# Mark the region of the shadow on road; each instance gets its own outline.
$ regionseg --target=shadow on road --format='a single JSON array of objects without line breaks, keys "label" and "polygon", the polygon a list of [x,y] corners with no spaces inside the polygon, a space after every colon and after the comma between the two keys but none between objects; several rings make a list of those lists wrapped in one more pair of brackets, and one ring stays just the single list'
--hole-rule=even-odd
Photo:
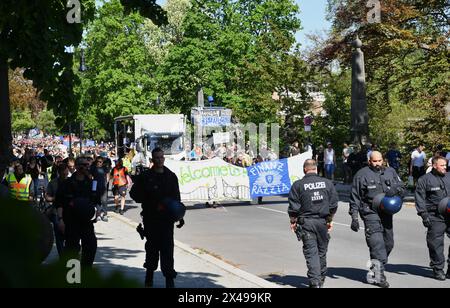
[{"label": "shadow on road", "polygon": [[175,281],[176,286],[182,288],[224,288],[224,286],[217,284],[214,280],[215,277],[219,277],[218,275],[209,273],[201,272],[182,272],[184,273],[179,273]]},{"label": "shadow on road", "polygon": [[327,278],[332,279],[337,279],[341,277],[344,278],[355,281],[360,282],[364,284],[368,284],[366,279],[367,275],[367,270],[365,270],[357,268],[347,268],[341,267],[343,268],[328,268]]},{"label": "shadow on road", "polygon": [[[188,204],[186,204],[186,209],[189,210],[196,210],[212,208],[212,202],[210,202],[210,206],[208,207],[206,204],[206,202],[202,203]],[[245,201],[238,203],[216,203],[216,208],[225,207],[231,207],[248,206],[252,206],[249,202]]]},{"label": "shadow on road", "polygon": [[395,274],[404,275],[412,275],[422,277],[427,277],[431,278],[432,276],[432,270],[428,267],[410,264],[387,264],[385,268],[386,272],[395,273]]},{"label": "shadow on road", "polygon": [[[120,249],[106,246],[108,247],[98,247],[94,267],[98,269],[113,281],[117,275],[122,275],[136,283],[139,286],[143,285],[146,270],[143,267],[144,260],[142,260],[142,265],[139,267],[131,267],[116,263],[116,262],[127,263],[126,260],[136,257],[136,254],[142,253],[144,250],[138,250]],[[178,274],[177,278],[175,280],[175,286],[181,288],[223,288],[223,286],[216,283],[216,277],[220,277],[218,275],[204,272],[183,272]],[[154,273],[154,288],[165,288],[165,279],[160,270]]]},{"label": "shadow on road", "polygon": [[[140,208],[140,204],[138,205],[137,205],[130,200],[127,200],[125,203],[124,211],[127,211],[133,209]],[[114,212],[116,208],[114,204],[109,204],[107,207],[107,211],[110,212]]]},{"label": "shadow on road", "polygon": [[261,277],[262,278],[266,280],[280,285],[291,286],[297,288],[305,288],[309,287],[309,279],[306,277],[290,275],[284,275],[284,276],[276,274],[269,274],[269,275]]}]

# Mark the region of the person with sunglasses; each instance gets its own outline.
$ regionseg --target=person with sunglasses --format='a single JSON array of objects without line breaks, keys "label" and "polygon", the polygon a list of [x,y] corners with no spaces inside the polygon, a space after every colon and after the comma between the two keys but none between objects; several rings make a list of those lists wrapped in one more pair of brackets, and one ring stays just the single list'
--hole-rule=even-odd
[{"label": "person with sunglasses", "polygon": [[104,163],[104,158],[100,156],[95,159],[95,161],[90,168],[90,172],[92,176],[94,181],[97,181],[97,190],[101,197],[100,202],[97,207],[97,221],[101,220],[105,222],[109,221],[108,220],[107,213],[107,190],[108,174],[108,170]]},{"label": "person with sunglasses", "polygon": [[96,238],[93,224],[96,217],[96,205],[100,203],[100,193],[97,187],[97,183],[92,178],[89,172],[89,163],[85,157],[78,157],[75,162],[76,172],[69,178],[63,182],[60,189],[58,189],[55,200],[55,204],[58,214],[59,227],[61,231],[65,236],[66,241],[63,253],[63,258],[77,258],[81,247],[81,267],[92,267],[94,261],[97,248],[97,238]]}]

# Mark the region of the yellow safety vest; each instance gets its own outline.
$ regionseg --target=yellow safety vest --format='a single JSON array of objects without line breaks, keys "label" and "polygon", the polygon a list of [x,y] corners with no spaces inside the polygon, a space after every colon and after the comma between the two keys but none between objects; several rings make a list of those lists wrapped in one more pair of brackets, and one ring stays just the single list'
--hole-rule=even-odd
[{"label": "yellow safety vest", "polygon": [[52,173],[52,167],[48,167],[46,171],[48,176],[48,181],[52,180],[51,179]]},{"label": "yellow safety vest", "polygon": [[131,170],[132,165],[130,160],[127,158],[125,158],[121,161],[123,162],[123,166],[127,168],[127,170]]},{"label": "yellow safety vest", "polygon": [[32,179],[30,175],[26,174],[24,178],[22,178],[20,182],[17,182],[17,180],[14,173],[11,173],[7,175],[6,180],[8,184],[9,188],[10,196],[13,200],[14,199],[22,201],[27,201],[29,200],[30,186]]}]

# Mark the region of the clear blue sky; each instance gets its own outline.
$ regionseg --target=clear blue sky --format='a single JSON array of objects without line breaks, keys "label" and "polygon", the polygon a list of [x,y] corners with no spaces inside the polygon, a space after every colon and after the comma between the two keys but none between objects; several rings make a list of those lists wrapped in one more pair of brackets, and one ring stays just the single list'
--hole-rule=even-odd
[{"label": "clear blue sky", "polygon": [[304,46],[309,44],[305,35],[305,34],[309,33],[313,33],[319,30],[326,30],[330,29],[331,25],[325,18],[326,14],[326,8],[327,0],[294,0],[300,8],[300,17],[303,29],[296,34],[297,42],[301,43],[303,48]]}]

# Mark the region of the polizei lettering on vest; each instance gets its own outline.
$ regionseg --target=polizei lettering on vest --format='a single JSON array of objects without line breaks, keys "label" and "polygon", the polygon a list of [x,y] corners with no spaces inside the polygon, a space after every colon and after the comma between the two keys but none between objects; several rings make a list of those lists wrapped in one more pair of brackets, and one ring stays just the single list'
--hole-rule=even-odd
[{"label": "polizei lettering on vest", "polygon": [[326,188],[326,186],[325,182],[317,182],[313,183],[308,183],[304,184],[304,189],[307,190],[311,190],[322,189]]}]

